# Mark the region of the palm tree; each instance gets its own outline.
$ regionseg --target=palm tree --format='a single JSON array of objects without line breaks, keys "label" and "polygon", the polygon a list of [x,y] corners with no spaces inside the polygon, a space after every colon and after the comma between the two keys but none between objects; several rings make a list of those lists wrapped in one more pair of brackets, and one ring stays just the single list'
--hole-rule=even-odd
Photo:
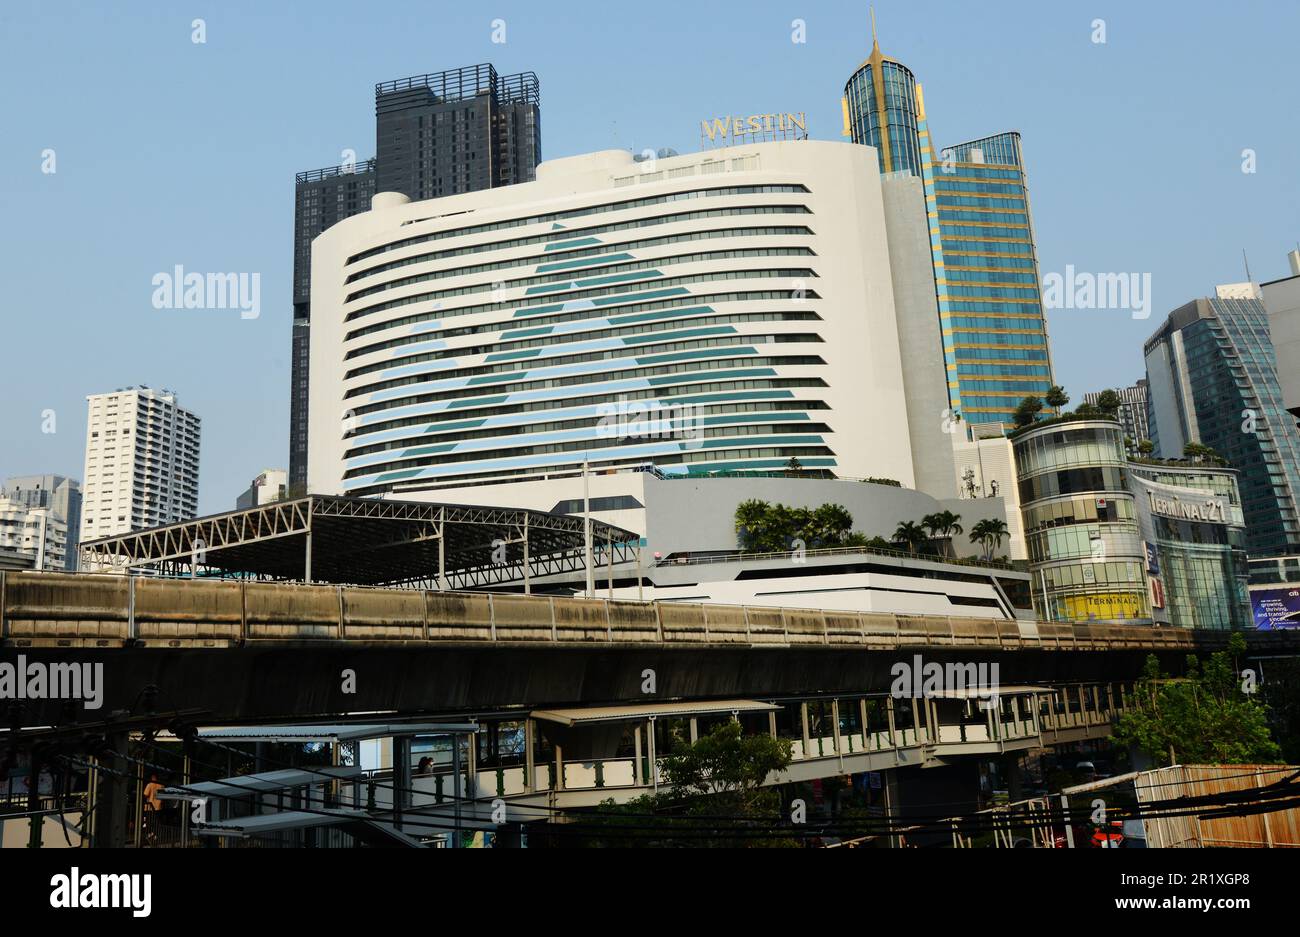
[{"label": "palm tree", "polygon": [[771,507],[766,501],[751,499],[737,505],[734,516],[736,532],[741,549],[748,551],[760,551],[764,549],[771,530]]},{"label": "palm tree", "polygon": [[994,551],[1000,547],[1001,543],[1009,534],[1005,521],[995,518],[981,520],[976,523],[969,534],[969,538],[973,543],[977,542],[983,547],[985,560],[990,560]]},{"label": "palm tree", "polygon": [[910,551],[920,553],[928,540],[926,532],[921,526],[911,520],[899,523],[892,538],[894,542],[901,543]]},{"label": "palm tree", "polygon": [[841,504],[825,503],[811,512],[810,540],[815,541],[818,546],[833,546],[841,543],[850,532],[853,525],[853,517]]},{"label": "palm tree", "polygon": [[945,536],[950,536],[963,533],[964,529],[960,522],[960,516],[949,510],[944,510],[938,514],[941,521],[940,531]]}]

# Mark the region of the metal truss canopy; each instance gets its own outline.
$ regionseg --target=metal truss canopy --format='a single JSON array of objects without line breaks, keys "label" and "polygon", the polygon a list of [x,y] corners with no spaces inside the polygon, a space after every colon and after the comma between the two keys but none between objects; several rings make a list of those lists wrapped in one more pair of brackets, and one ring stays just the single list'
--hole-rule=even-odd
[{"label": "metal truss canopy", "polygon": [[[301,498],[97,540],[81,545],[83,571],[149,571],[159,575],[259,579],[439,589],[464,589],[530,581],[534,578],[584,569],[584,520],[580,517],[509,508],[310,495]],[[612,525],[591,521],[593,550],[601,553],[600,563],[631,561],[637,535]]]}]

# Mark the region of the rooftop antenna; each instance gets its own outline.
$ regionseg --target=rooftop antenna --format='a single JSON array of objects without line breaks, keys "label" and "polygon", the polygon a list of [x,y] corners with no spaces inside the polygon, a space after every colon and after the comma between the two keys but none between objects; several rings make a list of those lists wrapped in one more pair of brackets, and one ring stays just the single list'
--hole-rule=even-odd
[{"label": "rooftop antenna", "polygon": [[1249,267],[1247,255],[1245,250],[1243,248],[1243,258],[1247,280],[1247,282],[1253,282],[1250,272]]},{"label": "rooftop antenna", "polygon": [[871,21],[873,46],[873,52],[879,52],[879,48],[878,44],[876,22],[874,11],[874,6],[869,6],[869,9]]}]

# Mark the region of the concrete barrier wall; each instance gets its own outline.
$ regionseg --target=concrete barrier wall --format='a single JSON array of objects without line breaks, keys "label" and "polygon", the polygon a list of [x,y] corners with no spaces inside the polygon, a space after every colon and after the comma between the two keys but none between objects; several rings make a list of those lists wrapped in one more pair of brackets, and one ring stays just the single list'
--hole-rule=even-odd
[{"label": "concrete barrier wall", "polygon": [[343,630],[341,635],[346,639],[377,641],[419,641],[425,638],[425,600],[423,592],[393,590],[341,589]]},{"label": "concrete barrier wall", "polygon": [[254,583],[243,584],[246,630],[245,639],[315,640],[341,637],[342,596],[338,587],[295,584]]},{"label": "concrete barrier wall", "polygon": [[183,589],[175,589],[165,580],[136,579],[134,585],[134,604],[135,636],[146,644],[192,641],[232,642],[240,640],[244,621],[242,585],[238,582],[196,581]]},{"label": "concrete barrier wall", "polygon": [[5,638],[16,640],[44,639],[78,645],[84,643],[120,643],[129,637],[129,583],[121,577],[88,577],[70,574],[17,572],[0,572],[0,579],[3,583],[3,633]]},{"label": "concrete barrier wall", "polygon": [[349,641],[389,644],[397,642],[646,643],[673,645],[733,645],[830,646],[887,649],[910,646],[933,646],[1056,650],[1193,649],[1202,637],[1183,630],[1142,626],[1071,624],[798,609],[454,592],[433,592],[282,583],[151,579],[22,571],[0,573],[0,636],[11,646],[119,646],[131,641],[144,646],[225,646],[243,643]]}]

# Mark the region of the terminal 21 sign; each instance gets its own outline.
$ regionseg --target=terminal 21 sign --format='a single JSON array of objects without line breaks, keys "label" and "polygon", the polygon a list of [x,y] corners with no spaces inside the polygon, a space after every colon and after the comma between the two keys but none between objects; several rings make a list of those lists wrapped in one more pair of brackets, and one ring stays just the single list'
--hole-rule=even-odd
[{"label": "terminal 21 sign", "polygon": [[1160,496],[1149,490],[1148,492],[1150,509],[1153,514],[1170,518],[1224,524],[1228,523],[1223,502],[1218,499],[1191,502],[1185,501],[1176,496]]},{"label": "terminal 21 sign", "polygon": [[807,139],[806,112],[791,112],[757,114],[742,116],[724,116],[701,121],[701,141],[703,146],[720,146],[767,141]]}]

